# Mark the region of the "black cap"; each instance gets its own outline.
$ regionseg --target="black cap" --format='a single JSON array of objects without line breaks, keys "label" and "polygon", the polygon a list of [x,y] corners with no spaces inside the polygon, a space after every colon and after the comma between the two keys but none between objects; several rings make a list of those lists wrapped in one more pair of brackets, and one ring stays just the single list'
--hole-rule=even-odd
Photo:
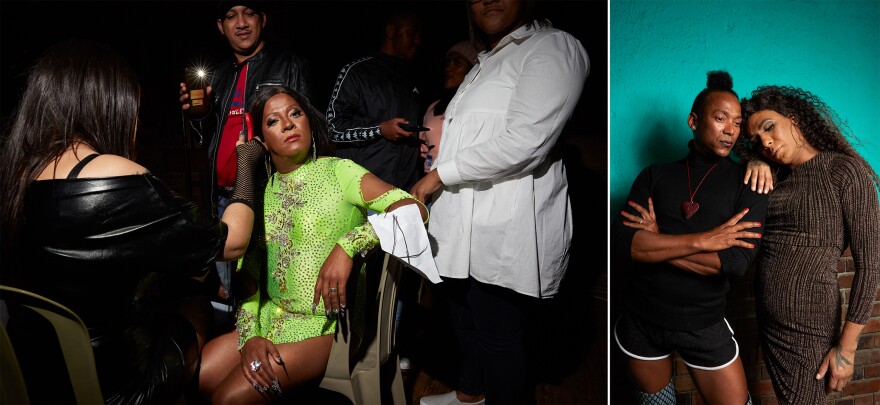
[{"label": "black cap", "polygon": [[245,6],[259,13],[265,11],[266,2],[258,0],[220,0],[217,5],[216,14],[216,19],[223,19],[228,11],[230,9],[236,6]]}]

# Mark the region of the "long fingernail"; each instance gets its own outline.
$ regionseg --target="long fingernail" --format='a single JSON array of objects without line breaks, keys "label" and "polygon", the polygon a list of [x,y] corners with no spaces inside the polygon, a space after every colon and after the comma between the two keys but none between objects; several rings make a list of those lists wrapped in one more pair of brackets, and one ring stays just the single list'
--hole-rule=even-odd
[{"label": "long fingernail", "polygon": [[311,309],[312,314],[314,315],[316,311],[317,304],[315,303],[313,303]]},{"label": "long fingernail", "polygon": [[280,355],[278,358],[278,363],[283,365],[284,363],[283,359],[282,359]]},{"label": "long fingernail", "polygon": [[253,387],[256,391],[261,393],[262,392],[260,387],[255,383],[251,385],[253,386]]}]

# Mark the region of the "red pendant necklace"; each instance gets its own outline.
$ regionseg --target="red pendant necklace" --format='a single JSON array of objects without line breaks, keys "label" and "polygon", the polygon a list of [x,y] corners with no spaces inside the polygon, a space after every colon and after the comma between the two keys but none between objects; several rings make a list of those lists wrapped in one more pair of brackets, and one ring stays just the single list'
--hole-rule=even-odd
[{"label": "red pendant necklace", "polygon": [[688,161],[686,159],[686,165],[688,177],[688,184],[690,196],[689,195],[689,200],[684,201],[681,206],[684,215],[686,219],[690,219],[697,211],[700,207],[699,204],[694,202],[694,197],[697,192],[705,179],[708,175],[719,163],[714,164],[707,172],[703,177],[699,183],[696,188],[691,191],[691,181],[689,165]]}]

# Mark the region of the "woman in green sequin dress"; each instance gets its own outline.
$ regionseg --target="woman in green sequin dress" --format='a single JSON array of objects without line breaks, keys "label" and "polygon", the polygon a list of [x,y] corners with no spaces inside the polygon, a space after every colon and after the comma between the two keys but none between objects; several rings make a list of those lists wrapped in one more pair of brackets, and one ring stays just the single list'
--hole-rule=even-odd
[{"label": "woman in green sequin dress", "polygon": [[424,220],[428,211],[407,193],[384,182],[350,160],[316,155],[329,144],[324,118],[304,97],[289,88],[279,86],[265,89],[257,96],[251,109],[254,133],[262,138],[276,170],[265,187],[262,220],[265,230],[265,244],[256,243],[242,261],[241,269],[250,283],[237,314],[236,329],[209,342],[204,349],[199,385],[201,392],[215,403],[269,402],[298,385],[319,380],[324,373],[332,344],[336,315],[346,309],[346,284],[352,269],[354,254],[365,254],[378,243],[378,238],[366,218],[367,210],[386,212],[408,204],[417,204]]}]

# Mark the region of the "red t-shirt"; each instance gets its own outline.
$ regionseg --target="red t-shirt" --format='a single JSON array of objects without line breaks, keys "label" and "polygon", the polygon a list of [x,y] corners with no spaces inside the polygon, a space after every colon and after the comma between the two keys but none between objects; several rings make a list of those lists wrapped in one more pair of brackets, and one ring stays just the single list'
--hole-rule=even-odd
[{"label": "red t-shirt", "polygon": [[244,129],[244,100],[245,88],[248,65],[245,63],[241,70],[234,88],[234,92],[226,121],[222,133],[216,161],[217,185],[224,187],[230,187],[234,186],[236,175],[236,162],[237,156],[235,147],[241,133]]}]

